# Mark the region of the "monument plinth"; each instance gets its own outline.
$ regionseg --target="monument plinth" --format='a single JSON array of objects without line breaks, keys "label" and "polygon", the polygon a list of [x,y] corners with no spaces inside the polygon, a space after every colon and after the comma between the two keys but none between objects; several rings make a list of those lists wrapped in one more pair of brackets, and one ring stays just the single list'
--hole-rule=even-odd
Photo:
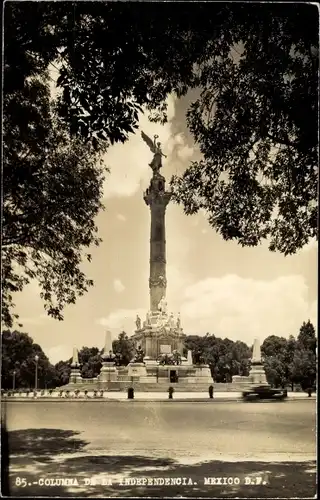
[{"label": "monument plinth", "polygon": [[78,383],[82,380],[80,368],[78,353],[78,351],[76,347],[74,347],[73,350],[73,356],[71,366],[71,370],[69,379],[69,383],[74,384],[74,383]]},{"label": "monument plinth", "polygon": [[145,380],[147,376],[147,372],[146,365],[144,361],[144,352],[140,345],[136,348],[136,352],[134,357],[132,361],[129,363],[128,368],[128,377],[133,381],[137,380],[138,381],[143,381]]},{"label": "monument plinth", "polygon": [[102,362],[102,367],[98,379],[99,382],[113,382],[118,380],[118,375],[117,370],[115,364],[115,356],[112,350],[112,345],[111,332],[107,330],[105,338],[105,345],[101,356]]},{"label": "monument plinth", "polygon": [[250,381],[255,385],[269,385],[267,381],[265,372],[262,361],[261,352],[260,342],[258,338],[254,339],[253,352],[251,363],[251,368],[249,374]]},{"label": "monument plinth", "polygon": [[232,377],[232,383],[236,384],[245,385],[264,385],[269,386],[267,380],[264,367],[262,361],[260,342],[258,338],[254,338],[253,351],[251,362],[251,368],[248,376],[239,376],[237,375]]}]

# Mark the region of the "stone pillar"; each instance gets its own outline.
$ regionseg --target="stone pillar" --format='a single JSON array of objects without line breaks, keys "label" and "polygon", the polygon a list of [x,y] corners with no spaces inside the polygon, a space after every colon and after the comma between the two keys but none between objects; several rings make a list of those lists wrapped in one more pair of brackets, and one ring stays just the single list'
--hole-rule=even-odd
[{"label": "stone pillar", "polygon": [[74,347],[73,350],[73,357],[71,365],[71,371],[69,379],[69,383],[75,384],[79,383],[83,380],[82,379],[80,371],[80,367],[78,355],[78,351],[76,347]]},{"label": "stone pillar", "polygon": [[268,385],[264,368],[262,362],[260,342],[258,338],[255,338],[253,348],[253,353],[251,363],[251,367],[249,375],[249,379],[251,383],[259,385]]},{"label": "stone pillar", "polygon": [[158,310],[158,305],[162,297],[166,297],[166,250],[165,227],[165,215],[166,207],[169,202],[171,197],[171,193],[165,191],[165,178],[157,172],[154,172],[150,185],[144,196],[145,203],[150,207],[151,219],[150,242],[150,274],[149,278],[150,300],[150,309],[152,313]]},{"label": "stone pillar", "polygon": [[98,379],[101,382],[112,382],[117,381],[118,377],[118,373],[115,364],[115,355],[113,354],[112,347],[111,332],[107,331],[106,333],[104,350],[101,356],[102,360],[102,367]]}]

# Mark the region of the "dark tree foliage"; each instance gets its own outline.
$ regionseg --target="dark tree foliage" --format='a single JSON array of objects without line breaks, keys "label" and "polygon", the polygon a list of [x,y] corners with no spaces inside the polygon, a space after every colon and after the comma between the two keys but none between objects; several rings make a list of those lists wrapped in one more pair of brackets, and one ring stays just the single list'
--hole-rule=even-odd
[{"label": "dark tree foliage", "polygon": [[56,386],[59,387],[68,384],[69,382],[71,370],[71,366],[72,358],[71,358],[67,361],[62,361],[62,360],[55,364],[56,377],[57,381]]},{"label": "dark tree foliage", "polygon": [[64,89],[60,104],[60,114],[70,126],[73,133],[93,138],[104,138],[109,143],[124,141],[137,126],[138,112],[143,106],[150,111],[152,120],[166,121],[164,100],[171,92],[181,97],[191,88],[200,89],[200,97],[190,105],[187,115],[188,125],[202,154],[202,160],[191,164],[180,178],[175,176],[171,183],[176,201],[183,204],[185,213],[194,214],[201,208],[205,210],[210,224],[226,239],[234,239],[243,245],[256,245],[264,239],[269,239],[269,248],[287,254],[293,253],[317,235],[317,202],[318,36],[318,19],[316,6],[296,4],[186,4],[183,9],[174,10],[170,4],[152,4],[108,3],[91,5],[83,1],[82,6],[70,4],[60,28],[62,46],[59,58],[62,68],[58,84]]},{"label": "dark tree foliage", "polygon": [[300,349],[308,350],[312,352],[314,354],[316,354],[317,342],[315,329],[313,325],[309,319],[307,322],[304,322],[300,329],[297,339],[298,345]]},{"label": "dark tree foliage", "polygon": [[9,3],[10,7],[5,8],[6,17],[3,117],[4,138],[3,161],[2,277],[2,320],[9,328],[13,323],[13,294],[21,290],[33,279],[37,280],[41,288],[41,296],[48,314],[61,320],[64,306],[75,302],[76,298],[84,293],[92,283],[80,269],[83,258],[91,259],[90,254],[85,252],[86,248],[99,243],[94,219],[102,207],[101,203],[103,172],[98,155],[91,144],[86,144],[82,138],[71,137],[63,122],[58,117],[55,104],[50,98],[49,78],[47,68],[49,60],[55,57],[55,50],[46,48],[54,45],[47,31],[47,18],[45,5],[35,4],[26,20],[22,14],[26,11],[14,2]]},{"label": "dark tree foliage", "polygon": [[276,387],[297,384],[301,385],[302,389],[306,389],[315,385],[316,377],[316,339],[314,325],[308,319],[308,322],[303,322],[296,340],[292,335],[287,339],[273,335],[266,338],[261,347],[267,379],[270,384]]},{"label": "dark tree foliage", "polygon": [[264,341],[261,347],[261,352],[263,357],[270,357],[284,354],[285,351],[287,346],[287,341],[284,337],[280,337],[275,335],[269,335]]},{"label": "dark tree foliage", "polygon": [[14,379],[15,381],[15,388],[34,388],[35,384],[36,365],[35,358],[36,354],[39,357],[37,374],[38,376],[38,388],[44,388],[46,387],[51,388],[55,387],[57,381],[55,372],[53,367],[39,345],[33,342],[33,340],[28,334],[16,331],[4,330],[2,336],[2,346],[1,385],[3,389],[12,389]]},{"label": "dark tree foliage", "polygon": [[117,364],[121,366],[127,366],[133,358],[135,353],[135,346],[133,340],[129,338],[127,334],[124,331],[119,334],[118,338],[112,342],[113,352],[116,354]]},{"label": "dark tree foliage", "polygon": [[90,348],[85,346],[79,351],[79,361],[81,368],[81,374],[83,378],[90,378],[97,377],[99,374],[102,366],[101,361],[101,353],[97,347]]},{"label": "dark tree foliage", "polygon": [[318,18],[316,6],[297,4],[265,4],[247,5],[235,8],[237,13],[230,35],[230,47],[235,46],[235,51],[206,58],[199,66],[199,86],[202,90],[199,99],[192,103],[187,114],[187,121],[202,154],[202,159],[190,165],[181,178],[175,177],[172,184],[178,201],[183,203],[186,214],[196,213],[201,207],[207,212],[210,225],[221,233],[224,239],[234,239],[242,245],[256,246],[263,239],[269,239],[269,249],[291,254],[308,242],[310,238],[317,236],[317,197],[318,151],[317,124],[318,118]]},{"label": "dark tree foliage", "polygon": [[193,359],[198,356],[202,357],[203,362],[209,365],[213,378],[215,382],[232,382],[232,375],[248,376],[249,372],[251,352],[248,346],[244,343],[240,341],[234,342],[228,339],[222,339],[208,333],[204,336],[190,335],[186,337],[185,348],[185,353],[190,349],[193,354]]}]

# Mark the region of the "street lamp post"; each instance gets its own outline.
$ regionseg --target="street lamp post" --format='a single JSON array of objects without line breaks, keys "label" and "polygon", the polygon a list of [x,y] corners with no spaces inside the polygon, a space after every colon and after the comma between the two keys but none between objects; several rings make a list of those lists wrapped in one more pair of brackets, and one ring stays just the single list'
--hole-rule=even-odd
[{"label": "street lamp post", "polygon": [[37,391],[38,385],[38,365],[39,357],[37,354],[35,357],[35,385],[34,383],[35,387],[35,391]]},{"label": "street lamp post", "polygon": [[15,390],[15,380],[16,372],[17,371],[13,370],[13,381],[12,386],[13,384],[13,390]]}]

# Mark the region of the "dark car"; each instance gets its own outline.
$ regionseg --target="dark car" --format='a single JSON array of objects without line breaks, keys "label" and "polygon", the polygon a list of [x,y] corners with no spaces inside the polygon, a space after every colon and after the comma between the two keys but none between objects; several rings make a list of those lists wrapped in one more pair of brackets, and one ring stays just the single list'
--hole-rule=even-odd
[{"label": "dark car", "polygon": [[269,387],[271,386],[263,385],[261,386],[254,386],[247,390],[242,392],[243,399],[247,400],[266,399],[277,399],[284,400],[287,396],[287,389],[276,389]]}]

